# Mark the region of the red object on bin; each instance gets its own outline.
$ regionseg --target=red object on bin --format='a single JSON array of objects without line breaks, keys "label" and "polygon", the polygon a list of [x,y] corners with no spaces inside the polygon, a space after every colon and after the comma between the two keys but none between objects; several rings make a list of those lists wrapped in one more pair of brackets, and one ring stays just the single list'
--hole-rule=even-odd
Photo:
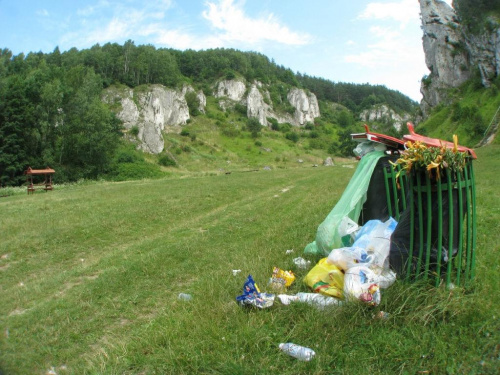
[{"label": "red object on bin", "polygon": [[[438,147],[445,146],[450,149],[454,148],[454,143],[438,139],[424,136],[417,134],[414,130],[414,125],[408,121],[407,126],[410,134],[402,136],[405,141],[417,142],[416,141],[421,142],[431,147]],[[470,154],[473,159],[477,159],[475,152],[471,149],[464,146],[458,146],[458,151],[462,152],[466,152]]]}]

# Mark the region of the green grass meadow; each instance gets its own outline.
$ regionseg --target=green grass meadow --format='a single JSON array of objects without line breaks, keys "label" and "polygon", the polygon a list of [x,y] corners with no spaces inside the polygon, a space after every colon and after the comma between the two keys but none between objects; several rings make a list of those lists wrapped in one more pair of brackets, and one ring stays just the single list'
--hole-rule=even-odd
[{"label": "green grass meadow", "polygon": [[[308,271],[296,269],[292,261],[316,235],[317,228],[338,200],[355,169],[338,164],[333,167],[309,167],[213,175],[113,183],[78,184],[28,196],[25,192],[0,198],[0,374],[406,374],[497,374],[500,369],[500,234],[499,145],[477,150],[476,173],[478,228],[476,278],[470,289],[448,289],[398,282],[383,292],[381,306],[371,307],[354,304],[320,310],[305,304],[282,305],[277,298],[272,308],[261,310],[240,307],[235,301],[249,273],[264,290],[274,266],[295,271],[298,277],[288,293],[308,291],[302,280]],[[317,355],[311,362],[301,362],[278,351],[279,342],[292,342],[313,348]],[[390,314],[386,321],[372,318],[380,310]],[[190,302],[177,299],[180,292],[192,294]],[[234,268],[243,271],[233,277]]]}]

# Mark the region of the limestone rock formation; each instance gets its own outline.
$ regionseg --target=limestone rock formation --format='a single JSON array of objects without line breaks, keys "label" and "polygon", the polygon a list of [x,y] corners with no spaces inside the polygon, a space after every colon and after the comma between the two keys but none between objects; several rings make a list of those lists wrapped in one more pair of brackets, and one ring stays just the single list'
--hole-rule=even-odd
[{"label": "limestone rock formation", "polygon": [[330,157],[328,157],[324,160],[323,165],[326,166],[334,166],[334,163],[332,158]]},{"label": "limestone rock formation", "polygon": [[197,98],[199,102],[199,106],[198,109],[201,113],[205,113],[206,103],[206,97],[201,89],[197,94]]},{"label": "limestone rock formation", "polygon": [[246,90],[246,86],[244,82],[234,79],[236,80],[223,80],[218,82],[214,96],[218,98],[225,97],[232,100],[237,102],[241,101]]},{"label": "limestone rock formation", "polygon": [[[236,102],[247,106],[247,116],[257,118],[262,126],[268,126],[267,118],[274,118],[280,123],[287,122],[296,126],[302,126],[309,122],[314,122],[315,118],[320,116],[319,106],[316,96],[312,93],[306,93],[303,89],[292,88],[287,96],[287,100],[295,109],[294,115],[280,112],[273,108],[271,101],[269,92],[264,84],[258,81],[253,82],[248,89],[244,82],[240,80],[224,80],[218,82],[214,91],[214,95],[219,99],[219,104],[223,110],[235,105]],[[247,95],[244,94],[248,91]]]},{"label": "limestone rock formation", "polygon": [[[138,133],[137,137],[139,141],[138,148],[146,152],[157,154],[163,151],[164,145],[163,132],[179,132],[181,126],[185,125],[190,116],[185,96],[187,92],[194,91],[192,87],[188,86],[184,86],[180,91],[168,88],[161,85],[152,85],[145,91],[136,91],[129,89],[122,89],[111,87],[106,90],[103,96],[103,100],[107,103],[121,107],[116,113],[117,117],[123,121],[125,129],[129,130],[136,126],[138,129]],[[197,93],[200,100],[200,111],[204,111],[204,103],[206,103],[206,99],[203,94]]]},{"label": "limestone rock formation", "polygon": [[319,107],[316,96],[311,93],[307,94],[303,89],[294,88],[288,93],[287,98],[290,103],[296,110],[294,115],[295,123],[299,125],[304,125],[309,122],[314,122],[314,118],[321,116],[319,112]]},{"label": "limestone rock formation", "polygon": [[460,24],[454,10],[446,3],[440,0],[419,0],[422,20],[423,42],[426,64],[430,71],[429,75],[422,80],[421,91],[423,97],[421,105],[424,114],[428,113],[429,109],[447,99],[447,89],[459,86],[471,77],[470,64],[467,51],[464,47],[465,41]]},{"label": "limestone rock formation", "polygon": [[494,18],[489,18],[488,20],[490,27],[488,28],[492,31],[485,31],[481,34],[477,35],[465,32],[464,36],[467,48],[469,52],[472,63],[478,67],[481,74],[482,84],[486,87],[490,86],[492,80],[500,75],[500,25]]},{"label": "limestone rock formation", "polygon": [[421,105],[424,116],[428,114],[430,109],[440,103],[447,101],[447,89],[459,86],[472,77],[473,70],[477,67],[481,74],[482,84],[487,88],[493,79],[500,75],[500,25],[497,20],[490,18],[486,21],[490,24],[477,34],[471,32],[465,27],[461,25],[455,10],[446,3],[440,0],[419,0],[422,20],[423,38],[423,45],[427,66],[431,73],[422,80],[421,91],[423,97]]},{"label": "limestone rock formation", "polygon": [[264,98],[257,86],[257,84],[253,84],[251,87],[247,97],[247,116],[250,118],[257,118],[260,124],[267,127],[267,117],[271,117],[269,112],[271,108],[264,100]]},{"label": "limestone rock formation", "polygon": [[390,124],[398,131],[402,128],[404,124],[411,120],[411,115],[407,113],[401,115],[397,113],[384,104],[378,104],[380,105],[375,105],[368,109],[362,111],[359,116],[360,120],[369,123],[375,122],[379,122],[383,123]]}]

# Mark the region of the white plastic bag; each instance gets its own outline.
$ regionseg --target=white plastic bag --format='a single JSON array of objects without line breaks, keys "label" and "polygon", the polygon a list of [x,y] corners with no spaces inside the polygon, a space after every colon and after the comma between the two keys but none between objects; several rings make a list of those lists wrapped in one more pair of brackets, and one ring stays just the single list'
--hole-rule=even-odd
[{"label": "white plastic bag", "polygon": [[377,275],[366,266],[357,266],[351,268],[345,273],[344,284],[344,296],[347,301],[351,301],[358,300],[368,304],[376,306],[380,303],[381,297],[380,288],[377,282]]},{"label": "white plastic bag", "polygon": [[378,267],[385,269],[389,269],[388,258],[390,247],[390,238],[397,224],[397,223],[392,217],[384,223],[379,220],[369,220],[357,233],[353,246],[356,247],[362,248],[371,256],[370,263]]},{"label": "white plastic bag", "polygon": [[331,251],[327,259],[327,262],[336,266],[344,271],[346,271],[351,268],[370,261],[367,252],[363,248],[357,247],[345,247],[343,248],[335,249]]}]

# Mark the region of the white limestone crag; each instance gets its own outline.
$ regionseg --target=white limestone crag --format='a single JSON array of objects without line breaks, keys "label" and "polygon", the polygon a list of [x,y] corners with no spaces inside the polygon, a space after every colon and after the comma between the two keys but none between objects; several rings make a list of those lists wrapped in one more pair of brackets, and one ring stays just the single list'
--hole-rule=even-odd
[{"label": "white limestone crag", "polygon": [[224,80],[217,83],[214,90],[214,94],[219,100],[219,104],[224,111],[237,103],[247,106],[247,116],[250,118],[257,118],[262,126],[269,126],[267,118],[274,118],[280,123],[289,123],[295,126],[303,126],[309,122],[314,122],[315,118],[320,116],[319,106],[316,96],[312,93],[306,93],[303,89],[293,88],[289,91],[286,99],[295,109],[294,114],[276,110],[273,106],[267,86],[261,82],[255,81],[247,86],[243,80],[240,79],[236,80]]},{"label": "white limestone crag", "polygon": [[445,2],[438,0],[419,0],[420,4],[423,35],[423,43],[426,65],[430,71],[429,75],[422,80],[421,91],[423,97],[421,106],[424,113],[428,113],[429,109],[447,99],[447,89],[459,86],[471,77],[471,72],[468,54],[465,48],[465,40],[461,30],[461,26],[454,10]]},{"label": "white limestone crag", "polygon": [[384,104],[377,104],[368,109],[363,110],[360,114],[359,119],[368,123],[377,122],[392,125],[395,129],[399,131],[407,122],[411,120],[411,116],[408,112],[401,115],[397,113]]},{"label": "white limestone crag", "polygon": [[309,122],[313,123],[315,118],[320,116],[319,107],[316,96],[311,93],[306,93],[303,89],[294,88],[289,91],[287,98],[290,103],[296,110],[294,115],[295,123],[299,125],[304,125]]},{"label": "white limestone crag", "polygon": [[500,73],[500,25],[497,20],[491,17],[487,18],[488,27],[483,28],[479,33],[473,33],[461,24],[454,9],[441,0],[419,0],[420,4],[423,35],[423,45],[427,67],[429,68],[430,74],[422,80],[421,91],[423,98],[420,106],[425,116],[428,114],[431,108],[442,102],[446,103],[448,99],[448,92],[450,88],[456,88],[472,77],[475,68],[479,69],[483,86],[488,87],[491,83]]},{"label": "white limestone crag", "polygon": [[197,97],[199,104],[198,109],[201,113],[205,113],[206,103],[206,97],[204,94],[202,90],[201,90],[197,92]]},{"label": "white limestone crag", "polygon": [[[146,152],[157,154],[162,152],[164,148],[163,132],[179,132],[181,127],[185,124],[190,117],[189,110],[185,97],[186,93],[195,90],[189,86],[185,86],[180,90],[176,90],[165,87],[161,85],[152,85],[146,90],[136,90],[111,87],[105,90],[103,97],[104,101],[111,104],[120,104],[120,109],[116,111],[117,117],[122,120],[125,129],[129,130],[134,127],[138,127],[138,148]],[[197,93],[200,103],[200,111],[204,111],[206,100],[203,94]]]},{"label": "white limestone crag", "polygon": [[255,83],[252,84],[248,94],[246,102],[247,106],[247,118],[257,118],[260,124],[264,126],[268,126],[267,117],[271,117],[271,106],[266,103],[263,96]]},{"label": "white limestone crag", "polygon": [[488,30],[484,30],[481,34],[474,34],[465,32],[464,36],[467,48],[470,53],[470,57],[473,64],[478,66],[481,75],[482,83],[485,87],[489,87],[493,79],[494,79],[500,75],[500,25],[496,20],[491,17],[487,19],[490,26]]},{"label": "white limestone crag", "polygon": [[218,98],[225,97],[236,102],[238,102],[242,100],[247,87],[243,81],[234,79],[235,80],[225,80],[219,81],[216,87],[216,91],[214,92],[214,96]]}]

